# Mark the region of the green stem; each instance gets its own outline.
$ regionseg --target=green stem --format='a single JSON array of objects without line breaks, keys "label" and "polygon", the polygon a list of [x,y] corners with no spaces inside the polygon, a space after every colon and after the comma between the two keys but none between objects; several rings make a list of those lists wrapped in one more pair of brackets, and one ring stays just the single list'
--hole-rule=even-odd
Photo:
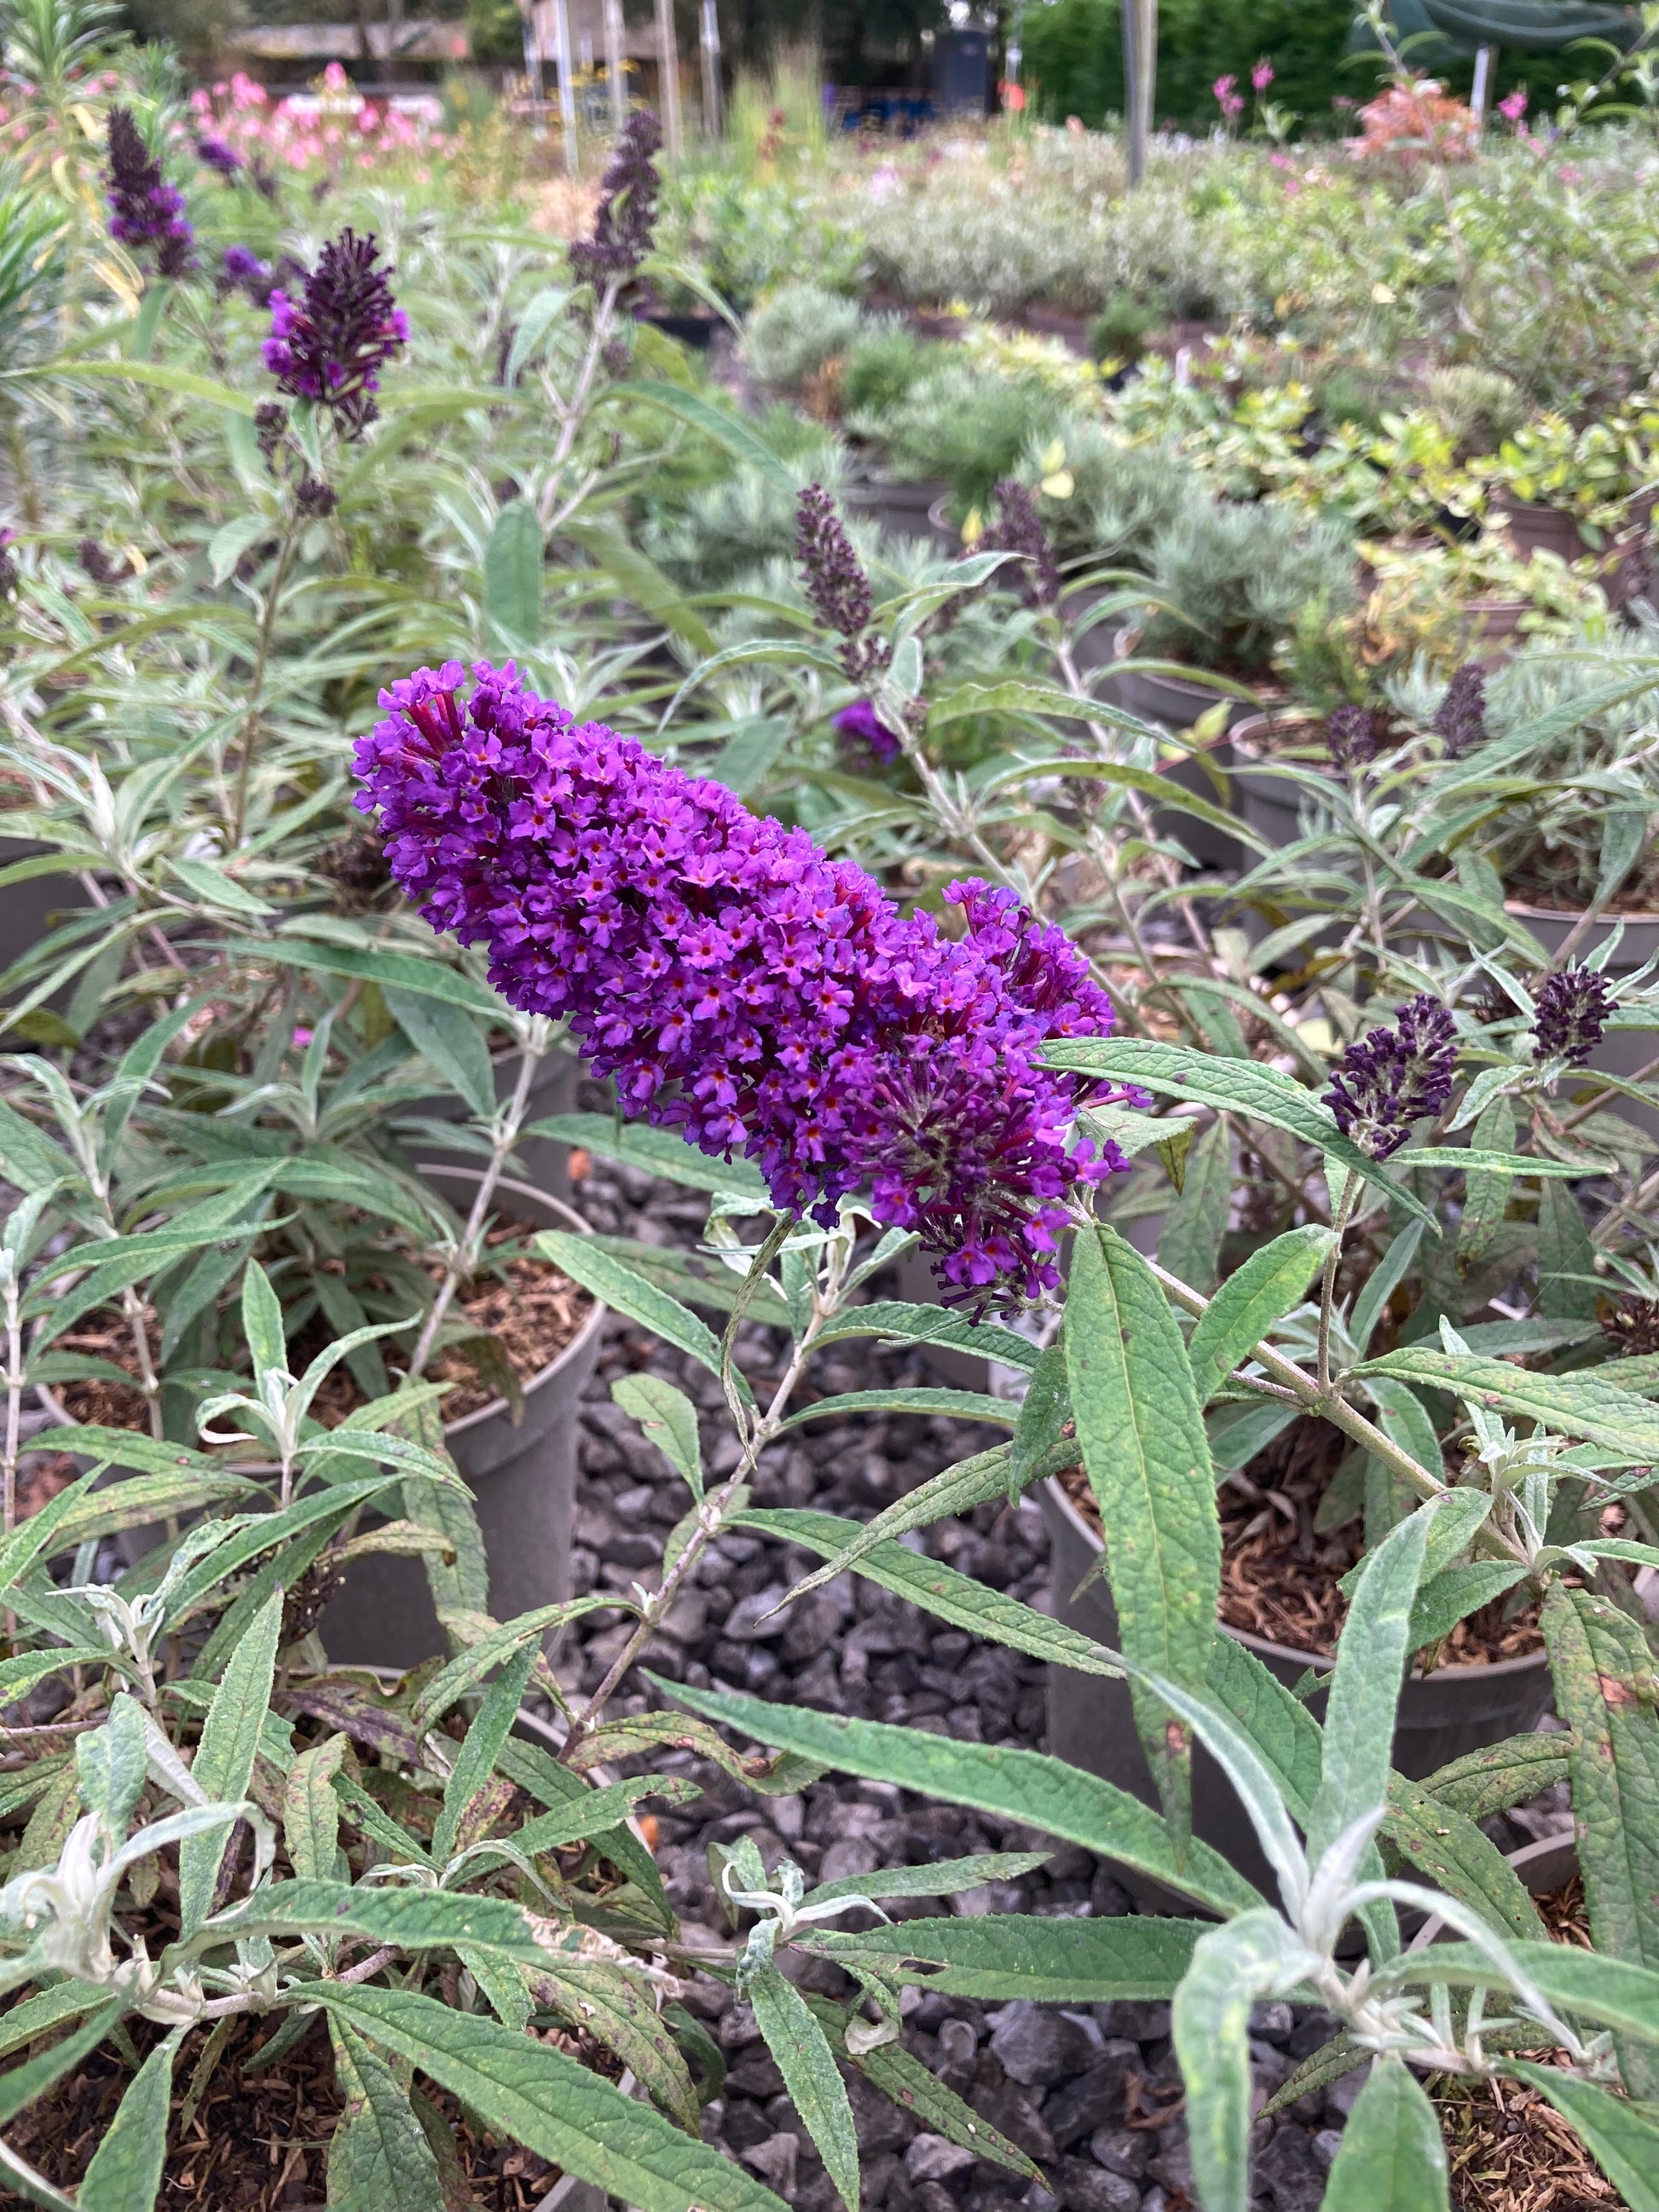
[{"label": "green stem", "polygon": [[301,519],[296,509],[289,514],[260,615],[254,665],[250,683],[248,704],[242,721],[229,848],[233,853],[240,846],[245,830],[252,763],[259,727],[264,680],[271,651],[280,599],[300,533]]}]

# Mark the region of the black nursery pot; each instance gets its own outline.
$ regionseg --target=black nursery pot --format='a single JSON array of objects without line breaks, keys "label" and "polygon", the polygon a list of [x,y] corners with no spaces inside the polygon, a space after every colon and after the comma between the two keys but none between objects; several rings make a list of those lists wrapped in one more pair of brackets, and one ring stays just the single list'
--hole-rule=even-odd
[{"label": "black nursery pot", "polygon": [[[1546,1654],[1540,1653],[1485,1667],[1449,1668],[1409,1676],[1399,1703],[1393,1765],[1409,1778],[1422,1779],[1451,1760],[1534,1728],[1552,1706],[1553,1687]],[[1157,1792],[1136,1733],[1128,1683],[1051,1666],[1048,1674],[1048,1737],[1052,1754],[1111,1782],[1148,1803],[1157,1803]],[[1102,1541],[1079,1513],[1057,1480],[1043,1484],[1038,1498],[1051,1543],[1051,1598],[1056,1619],[1112,1650],[1119,1649],[1119,1626],[1109,1584],[1097,1572],[1085,1589],[1079,1586],[1099,1565]],[[1230,1783],[1200,1746],[1193,1755],[1193,1829],[1267,1895],[1276,1895],[1276,1882]],[[1330,1658],[1275,1644],[1221,1625],[1218,1630],[1244,1646],[1289,1687],[1310,1667],[1328,1670]],[[1144,1910],[1167,1909],[1170,1893],[1142,1877],[1119,1873]],[[1315,1716],[1322,1716],[1322,1692],[1307,1701]]]}]

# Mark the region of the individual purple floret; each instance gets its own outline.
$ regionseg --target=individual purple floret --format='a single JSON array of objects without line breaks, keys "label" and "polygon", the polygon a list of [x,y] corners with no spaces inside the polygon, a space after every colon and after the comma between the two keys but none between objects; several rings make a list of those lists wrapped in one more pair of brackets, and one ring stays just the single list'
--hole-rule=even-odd
[{"label": "individual purple floret", "polygon": [[1347,1047],[1323,1103],[1329,1107],[1342,1133],[1375,1159],[1385,1159],[1407,1142],[1413,1121],[1441,1114],[1449,1099],[1455,1065],[1455,1025],[1450,1011],[1431,994],[1423,993],[1396,1011],[1396,1028],[1378,1027]]},{"label": "individual purple floret", "polygon": [[839,656],[849,682],[860,685],[886,664],[890,655],[885,640],[866,634],[873,607],[867,576],[829,493],[816,482],[799,493],[797,504],[796,557],[809,601],[821,623],[843,640]]},{"label": "individual purple floret", "polygon": [[107,131],[106,202],[110,210],[110,236],[136,252],[154,248],[157,274],[163,278],[180,278],[196,265],[193,229],[185,214],[182,193],[164,181],[160,163],[153,159],[129,109],[114,106],[109,112]]},{"label": "individual purple floret", "polygon": [[1112,1008],[1069,939],[1024,910],[1011,893],[968,882],[945,893],[963,911],[966,937],[954,943],[927,913],[904,916],[860,868],[826,858],[805,831],[751,815],[732,793],[525,690],[514,668],[476,664],[471,698],[460,664],[417,671],[380,695],[388,714],[356,749],[361,810],[377,811],[391,872],[433,927],[489,947],[490,981],[514,1007],[566,1019],[597,1073],[614,1079],[621,1111],[678,1131],[708,1154],[753,1159],[778,1206],[832,1222],[842,1195],[865,1191],[881,1222],[916,1231],[954,1301],[982,1311],[1052,1289],[1069,1194],[1125,1165],[1115,1146],[1095,1152],[1070,1138],[1076,1106],[1103,1087],[1034,1064],[1045,1039],[1110,1032]]},{"label": "individual purple floret", "polygon": [[1559,1057],[1573,1066],[1583,1066],[1602,1038],[1606,1022],[1616,1002],[1605,976],[1586,966],[1577,966],[1548,975],[1536,992],[1533,1057],[1538,1064]]},{"label": "individual purple floret", "polygon": [[854,753],[862,750],[878,762],[890,761],[902,750],[902,738],[881,721],[872,703],[861,698],[843,708],[834,716],[832,725],[845,744]]},{"label": "individual purple floret", "polygon": [[996,484],[998,517],[982,534],[975,550],[981,552],[1000,551],[1021,556],[1004,570],[1029,606],[1052,607],[1058,598],[1061,582],[1054,556],[1027,486],[1007,478]]},{"label": "individual purple floret", "polygon": [[283,392],[294,398],[309,398],[328,408],[348,438],[356,438],[378,411],[374,399],[380,368],[409,339],[408,317],[396,304],[386,272],[380,267],[374,235],[359,237],[348,227],[322,248],[316,268],[304,279],[303,297],[296,301],[281,287],[270,292],[271,330],[264,347],[264,362]]},{"label": "individual purple floret", "polygon": [[198,161],[227,179],[235,176],[244,166],[241,157],[223,139],[208,134],[197,141],[196,151]]},{"label": "individual purple floret", "polygon": [[1475,663],[1467,663],[1452,675],[1430,726],[1442,738],[1447,756],[1454,758],[1486,740],[1486,681],[1484,671]]},{"label": "individual purple floret", "polygon": [[637,110],[629,118],[605,173],[592,236],[574,241],[568,254],[571,273],[578,282],[590,283],[598,290],[611,283],[623,282],[636,272],[651,248],[660,181],[653,158],[662,145],[662,132],[655,113],[649,110]]}]

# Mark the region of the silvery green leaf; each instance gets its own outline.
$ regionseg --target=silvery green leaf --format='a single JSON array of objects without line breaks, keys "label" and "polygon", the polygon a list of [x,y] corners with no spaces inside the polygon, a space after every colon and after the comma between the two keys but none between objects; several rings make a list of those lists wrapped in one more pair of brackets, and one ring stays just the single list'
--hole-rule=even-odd
[{"label": "silvery green leaf", "polygon": [[808,2130],[848,2212],[859,2212],[860,2192],[857,2136],[850,2103],[826,2036],[799,1992],[773,1965],[767,1964],[746,1977],[746,1990],[763,2036],[783,2077],[787,2092]]},{"label": "silvery green leaf", "polygon": [[1400,2058],[1390,2055],[1376,2060],[1353,2108],[1329,2178],[1322,2212],[1446,2212],[1449,2203],[1448,2164],[1438,2117],[1426,2094]]},{"label": "silvery green leaf", "polygon": [[1320,1963],[1276,1912],[1265,1908],[1244,1914],[1201,1936],[1173,2001],[1172,2032],[1186,2091],[1189,2154],[1205,2212],[1249,2212],[1251,2072],[1249,2030],[1250,2008],[1260,1998],[1291,1987]]},{"label": "silvery green leaf", "polygon": [[84,2174],[76,2199],[81,2212],[152,2212],[161,2182],[171,2101],[173,2063],[184,2030],[168,2035],[145,2061],[127,2089]]},{"label": "silvery green leaf", "polygon": [[[213,1800],[239,1800],[246,1797],[270,1697],[284,1599],[279,1589],[261,1609],[230,1656],[208,1712],[191,1771],[193,1783]],[[181,1935],[192,1935],[210,1910],[222,1852],[222,1843],[208,1833],[199,1833],[181,1843],[179,1858],[179,1908]]]},{"label": "silvery green leaf", "polygon": [[123,1839],[147,1777],[147,1751],[143,1708],[123,1691],[113,1697],[105,1725],[77,1739],[76,1751],[82,1802],[88,1811],[101,1814],[117,1841]]}]

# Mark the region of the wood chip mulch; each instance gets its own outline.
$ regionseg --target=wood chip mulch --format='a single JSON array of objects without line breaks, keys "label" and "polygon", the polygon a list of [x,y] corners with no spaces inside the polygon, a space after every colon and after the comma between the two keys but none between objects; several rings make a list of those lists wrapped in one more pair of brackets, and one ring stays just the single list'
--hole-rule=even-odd
[{"label": "wood chip mulch", "polygon": [[[175,2068],[175,2097],[164,2181],[157,2203],[204,2212],[319,2212],[325,2203],[328,2145],[343,2108],[327,2033],[321,2025],[265,2071],[245,2076],[240,2068],[272,2032],[270,2023],[250,2023],[234,2029],[186,2127],[179,2124],[205,2038],[191,2036]],[[38,2170],[63,2188],[78,2181],[131,2078],[131,2070],[106,2043],[79,2069],[11,2124],[8,2138]],[[519,2146],[472,2128],[453,2096],[416,2075],[416,2087],[447,2128],[453,2148],[438,2130],[447,2201],[473,2205],[480,2212],[532,2212],[558,2179],[560,2169]],[[21,2207],[23,2198],[0,2190],[0,2207]],[[134,2032],[145,2043],[155,2040],[138,2022]]]},{"label": "wood chip mulch", "polygon": [[[484,1273],[458,1295],[451,1314],[498,1338],[516,1376],[527,1385],[577,1336],[592,1309],[592,1296],[544,1260],[526,1256],[505,1262],[504,1277]],[[56,1394],[76,1422],[142,1430],[147,1419],[143,1393],[106,1378],[91,1378],[64,1385]],[[136,1374],[137,1360],[125,1315],[102,1310],[58,1340],[57,1349],[91,1353]],[[454,1384],[443,1401],[444,1419],[450,1423],[490,1404],[498,1393],[478,1375],[462,1351],[452,1347],[429,1363],[430,1378]],[[332,1371],[313,1404],[317,1419],[331,1426],[365,1401],[343,1364]],[[491,1247],[531,1234],[521,1224],[502,1221],[489,1234]],[[289,1347],[297,1372],[326,1340],[320,1334],[314,1344],[295,1340]]]}]

